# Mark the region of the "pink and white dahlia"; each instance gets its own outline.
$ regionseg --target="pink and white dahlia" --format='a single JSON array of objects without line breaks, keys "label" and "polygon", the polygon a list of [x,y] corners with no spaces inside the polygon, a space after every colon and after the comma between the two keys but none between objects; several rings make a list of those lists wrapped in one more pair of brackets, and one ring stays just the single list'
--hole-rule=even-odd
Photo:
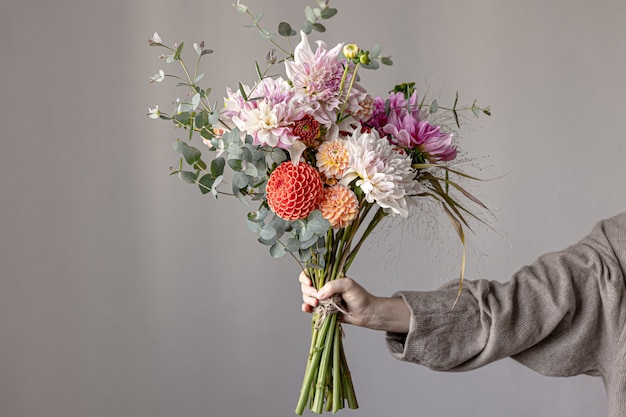
[{"label": "pink and white dahlia", "polygon": [[287,81],[281,78],[265,78],[253,89],[247,86],[243,86],[248,100],[244,100],[244,94],[239,90],[234,93],[229,88],[227,92],[228,96],[224,101],[224,108],[220,113],[221,117],[227,122],[234,124],[241,131],[242,139],[247,135],[252,136],[256,145],[276,147],[289,149],[299,137],[292,133],[292,124],[304,116],[304,112],[299,103],[293,90]]},{"label": "pink and white dahlia", "polygon": [[343,72],[343,67],[339,57],[343,44],[338,45],[328,51],[325,43],[321,41],[316,42],[318,46],[315,54],[312,50],[305,33],[301,31],[301,41],[295,48],[293,61],[285,61],[287,77],[292,83],[296,92],[304,96],[304,100],[310,105],[317,120],[324,125],[330,125],[336,121],[335,111],[340,107],[340,89]]},{"label": "pink and white dahlia", "polygon": [[342,79],[344,72],[344,65],[349,65],[339,57],[344,44],[339,44],[330,50],[323,41],[317,41],[317,50],[313,52],[306,34],[301,32],[301,41],[294,50],[294,60],[285,62],[287,77],[292,83],[295,90],[301,97],[301,101],[308,109],[307,113],[311,114],[323,125],[330,130],[337,121],[337,116],[340,110],[344,110],[344,116],[365,110],[361,104],[365,101],[367,96],[365,90],[354,82],[346,103],[345,97],[351,84],[352,72],[348,73],[342,85]]},{"label": "pink and white dahlia", "polygon": [[404,217],[408,216],[409,205],[411,204],[410,194],[418,190],[421,185],[415,180],[416,172],[412,167],[411,157],[400,151],[385,138],[381,138],[376,131],[362,133],[358,128],[347,140],[346,144],[350,158],[349,165],[339,183],[346,186],[356,179],[355,185],[363,191],[366,201],[370,203],[375,203],[393,213]]}]

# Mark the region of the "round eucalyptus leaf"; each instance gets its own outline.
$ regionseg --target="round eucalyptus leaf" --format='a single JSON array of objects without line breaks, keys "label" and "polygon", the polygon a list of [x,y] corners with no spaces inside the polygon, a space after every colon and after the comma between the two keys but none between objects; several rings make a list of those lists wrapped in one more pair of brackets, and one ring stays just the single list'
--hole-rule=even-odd
[{"label": "round eucalyptus leaf", "polygon": [[266,240],[270,240],[276,237],[278,233],[276,229],[270,226],[264,226],[260,231],[260,236],[261,238]]},{"label": "round eucalyptus leaf", "polygon": [[243,172],[234,172],[232,178],[232,185],[238,189],[243,189],[247,187],[249,181],[249,177]]},{"label": "round eucalyptus leaf", "polygon": [[273,258],[279,258],[285,255],[286,251],[282,243],[278,242],[276,242],[271,246],[270,251],[270,253]]},{"label": "round eucalyptus leaf", "polygon": [[187,171],[180,171],[178,174],[179,178],[185,182],[189,183],[193,183],[192,184],[196,182],[197,176],[195,172]]}]

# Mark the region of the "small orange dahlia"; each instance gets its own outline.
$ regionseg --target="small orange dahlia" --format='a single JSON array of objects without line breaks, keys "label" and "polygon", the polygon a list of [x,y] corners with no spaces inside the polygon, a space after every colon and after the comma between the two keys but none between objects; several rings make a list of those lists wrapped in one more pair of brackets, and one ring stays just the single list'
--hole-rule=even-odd
[{"label": "small orange dahlia", "polygon": [[344,228],[354,220],[358,215],[359,208],[357,198],[353,191],[347,187],[342,185],[336,185],[324,189],[319,207],[323,217],[328,220],[333,228]]},{"label": "small orange dahlia", "polygon": [[318,171],[312,166],[304,162],[300,162],[296,165],[289,161],[286,161],[281,164],[271,173],[266,186],[266,196],[269,207],[280,217],[286,220],[296,220],[306,218],[313,210],[317,208],[322,192],[322,182]]}]

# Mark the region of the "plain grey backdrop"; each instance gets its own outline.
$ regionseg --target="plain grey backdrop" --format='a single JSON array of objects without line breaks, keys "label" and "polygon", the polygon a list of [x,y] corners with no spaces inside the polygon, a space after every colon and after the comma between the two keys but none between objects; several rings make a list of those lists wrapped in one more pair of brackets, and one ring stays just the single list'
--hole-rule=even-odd
[{"label": "plain grey backdrop", "polygon": [[[168,123],[147,119],[146,110],[158,103],[165,110],[182,90],[148,83],[148,77],[166,65],[145,42],[157,30],[167,43],[203,41],[215,51],[203,68],[217,102],[227,87],[254,80],[254,60],[262,61],[269,46],[243,25],[250,22],[231,8],[229,0],[106,0],[0,1],[0,417],[228,417],[293,415],[308,349],[310,317],[301,312],[297,265],[289,259],[273,260],[245,226],[245,208],[232,199],[211,200],[167,173],[178,158],[170,146],[179,133]],[[626,68],[626,4],[622,0],[436,1],[383,1],[336,0],[330,3],[339,9],[322,38],[332,44],[355,41],[367,49],[379,41],[396,65],[362,75],[363,84],[374,94],[384,94],[396,83],[415,80],[443,102],[451,102],[457,89],[464,105],[476,98],[493,109],[493,118],[482,117],[461,132],[461,146],[484,168],[484,177],[502,177],[471,189],[494,210],[496,232],[479,227],[471,238],[467,277],[503,280],[544,252],[560,249],[584,236],[596,221],[626,209],[625,118]],[[384,334],[346,326],[346,348],[361,408],[340,415],[377,416],[600,416],[607,413],[601,379],[582,376],[565,379],[543,377],[508,359],[470,373],[444,374],[396,361],[385,351]],[[389,295],[398,289],[432,289],[457,275],[459,248],[444,220],[433,242],[419,241],[419,235],[386,228],[364,249],[351,273],[375,294]],[[302,0],[248,0],[251,10],[265,10],[264,25],[273,30],[281,19],[299,25],[304,19]]]}]

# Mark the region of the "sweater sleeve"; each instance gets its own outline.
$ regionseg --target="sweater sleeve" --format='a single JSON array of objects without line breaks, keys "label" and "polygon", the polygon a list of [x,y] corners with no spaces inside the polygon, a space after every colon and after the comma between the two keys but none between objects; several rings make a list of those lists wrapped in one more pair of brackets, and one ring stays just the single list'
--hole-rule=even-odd
[{"label": "sweater sleeve", "polygon": [[[412,312],[409,334],[387,333],[386,339],[389,350],[398,359],[423,365],[435,370],[448,371],[462,371],[474,369],[509,356],[540,373],[552,376],[566,376],[584,373],[601,376],[605,364],[602,360],[612,355],[624,325],[624,298],[623,261],[626,251],[626,214],[598,224],[589,236],[564,250],[543,255],[532,264],[521,268],[507,283],[483,280],[465,281],[461,296],[453,309],[458,289],[458,282],[452,282],[435,291],[425,292],[399,291],[395,296],[402,297]],[[611,234],[617,236],[618,243],[611,242]],[[616,244],[621,256],[616,255]]]}]

